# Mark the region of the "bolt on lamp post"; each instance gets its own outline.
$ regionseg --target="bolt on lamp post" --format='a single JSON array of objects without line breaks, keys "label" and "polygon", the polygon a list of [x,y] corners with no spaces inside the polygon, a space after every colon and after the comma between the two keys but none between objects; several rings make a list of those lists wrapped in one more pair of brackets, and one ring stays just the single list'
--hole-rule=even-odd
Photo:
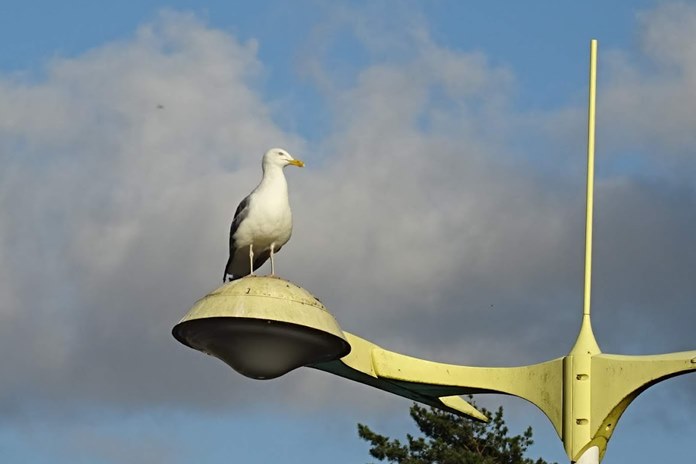
[{"label": "bolt on lamp post", "polygon": [[591,40],[588,127],[588,154],[584,291],[582,323],[575,344],[568,355],[538,364],[515,367],[479,367],[444,364],[411,357],[387,350],[373,343],[343,331],[322,303],[305,290],[287,281],[272,277],[248,277],[225,284],[199,301],[173,329],[173,336],[185,345],[217,357],[245,376],[257,379],[275,378],[301,366],[312,367],[444,410],[476,420],[487,421],[487,417],[459,396],[470,394],[495,393],[517,396],[534,404],[548,417],[562,441],[570,462],[585,464],[599,463],[620,417],[632,401],[647,388],[671,377],[696,371],[696,351],[644,356],[602,354],[592,330],[590,314],[591,282],[597,40]]}]

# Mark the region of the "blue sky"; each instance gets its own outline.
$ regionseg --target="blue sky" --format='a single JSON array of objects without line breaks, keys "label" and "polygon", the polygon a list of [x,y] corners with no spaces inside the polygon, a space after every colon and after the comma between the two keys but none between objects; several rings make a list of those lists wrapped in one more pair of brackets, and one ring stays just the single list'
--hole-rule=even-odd
[{"label": "blue sky", "polygon": [[[693,350],[696,186],[696,70],[696,8],[688,3],[662,1],[608,2],[294,2],[291,9],[283,2],[75,2],[5,1],[0,7],[0,248],[0,349],[4,354],[0,387],[0,461],[21,463],[368,462],[367,446],[356,437],[357,421],[397,436],[412,431],[406,401],[305,368],[268,383],[252,381],[175,342],[169,331],[195,300],[217,286],[226,255],[227,229],[236,204],[258,181],[260,156],[268,147],[281,145],[307,162],[307,169],[288,173],[295,220],[293,239],[278,257],[279,272],[324,300],[344,328],[391,349],[427,359],[475,365],[520,365],[565,355],[575,338],[581,306],[586,90],[589,40],[600,40],[595,251],[594,324],[600,347],[608,353],[640,354]],[[687,441],[696,431],[692,407],[696,379],[686,375],[644,392],[622,418],[603,462],[691,462],[696,456]],[[563,448],[543,414],[518,399],[485,397],[478,399],[489,408],[503,403],[514,432],[532,424],[536,442],[529,456],[564,462]]]},{"label": "blue sky", "polygon": [[[318,36],[322,23],[342,8],[361,10],[378,18],[399,35],[406,33],[399,24],[400,18],[414,14],[428,23],[431,36],[444,47],[484,52],[492,62],[513,68],[520,87],[515,100],[521,105],[542,108],[575,96],[585,74],[586,63],[576,58],[586,51],[587,37],[601,37],[603,46],[630,46],[635,39],[635,13],[655,2],[637,1],[630,6],[607,6],[598,0],[566,5],[548,1],[529,4],[495,1],[482,3],[434,1],[423,4],[409,1],[398,7],[387,2],[352,2],[338,7],[322,2],[303,1],[295,3],[293,8],[284,8],[282,3],[271,1],[256,2],[252,5],[245,2],[134,2],[106,5],[86,1],[62,4],[31,2],[5,2],[0,36],[4,43],[13,44],[3,51],[1,64],[6,71],[40,73],[44,63],[53,58],[75,56],[106,43],[122,40],[132,34],[137,26],[153,18],[163,9],[193,12],[212,27],[219,28],[242,40],[259,41],[258,57],[268,72],[260,84],[267,98],[308,98],[312,103],[300,107],[300,116],[309,120],[306,124],[293,123],[293,129],[311,135],[312,123],[322,123],[311,115],[318,111],[326,117],[325,102],[298,69],[309,41]],[[394,58],[384,53],[372,53],[361,45],[350,24],[334,23],[325,58],[344,73],[334,76],[339,83],[347,84],[360,68],[371,62]],[[540,82],[544,83],[542,92],[535,92]]]}]

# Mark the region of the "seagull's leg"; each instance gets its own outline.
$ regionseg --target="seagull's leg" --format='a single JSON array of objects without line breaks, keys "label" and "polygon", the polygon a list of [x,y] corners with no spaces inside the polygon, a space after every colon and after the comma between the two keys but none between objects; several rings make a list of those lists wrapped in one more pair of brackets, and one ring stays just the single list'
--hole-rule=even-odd
[{"label": "seagull's leg", "polygon": [[249,246],[249,250],[250,268],[250,275],[254,275],[254,271],[253,266],[254,261],[253,244],[250,244]]},{"label": "seagull's leg", "polygon": [[271,268],[271,276],[274,276],[275,274],[274,259],[274,249],[275,243],[272,243],[271,246],[270,250]]}]

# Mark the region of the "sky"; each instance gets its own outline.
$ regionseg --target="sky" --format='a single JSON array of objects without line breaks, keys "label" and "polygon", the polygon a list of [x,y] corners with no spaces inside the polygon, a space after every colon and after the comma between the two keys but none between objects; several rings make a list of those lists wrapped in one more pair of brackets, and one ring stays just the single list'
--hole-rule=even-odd
[{"label": "sky", "polygon": [[[436,361],[469,365],[511,366],[536,363],[568,354],[576,337],[582,309],[587,82],[590,39],[599,41],[593,292],[593,327],[603,353],[654,354],[695,349],[696,253],[696,5],[690,2],[656,1],[613,2],[299,1],[188,1],[62,2],[5,0],[0,6],[0,350],[0,461],[11,463],[343,463],[373,462],[357,433],[357,422],[398,438],[413,432],[407,400],[304,367],[271,381],[254,381],[175,341],[170,330],[197,300],[218,286],[226,260],[229,224],[237,204],[259,181],[261,155],[279,145],[307,163],[304,169],[287,168],[294,222],[293,237],[276,259],[276,272],[320,297],[344,329],[394,351]],[[620,420],[603,462],[694,462],[696,375],[666,381],[641,394]],[[476,401],[491,409],[503,404],[513,434],[533,426],[535,443],[528,456],[567,463],[560,440],[543,414],[521,399],[481,395]]]}]

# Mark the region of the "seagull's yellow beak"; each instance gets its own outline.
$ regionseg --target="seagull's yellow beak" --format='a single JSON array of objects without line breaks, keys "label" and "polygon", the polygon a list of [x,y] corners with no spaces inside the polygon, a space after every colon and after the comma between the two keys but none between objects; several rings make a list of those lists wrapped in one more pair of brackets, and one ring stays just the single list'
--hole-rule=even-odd
[{"label": "seagull's yellow beak", "polygon": [[299,167],[304,167],[304,165],[305,165],[303,161],[295,159],[294,159],[287,162],[291,165]]}]

